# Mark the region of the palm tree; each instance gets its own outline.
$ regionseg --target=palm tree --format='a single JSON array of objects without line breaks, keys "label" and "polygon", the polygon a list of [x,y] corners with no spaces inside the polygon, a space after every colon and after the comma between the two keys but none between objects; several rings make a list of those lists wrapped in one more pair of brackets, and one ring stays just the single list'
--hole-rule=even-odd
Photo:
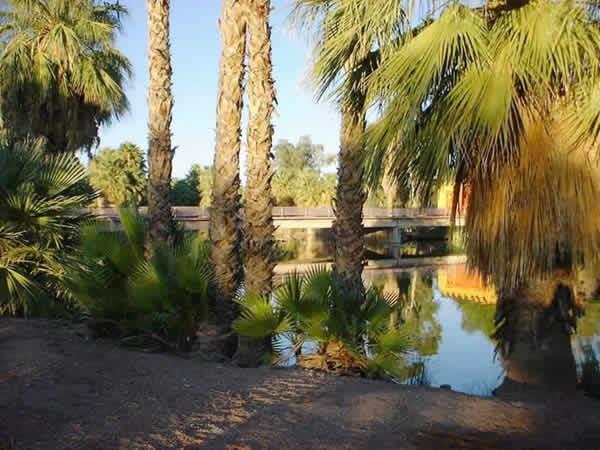
[{"label": "palm tree", "polygon": [[271,122],[271,116],[274,109],[275,93],[272,75],[271,48],[271,32],[269,24],[270,0],[255,0],[250,2],[248,14],[248,27],[249,37],[248,44],[249,66],[248,94],[249,110],[248,149],[248,166],[247,181],[244,199],[245,225],[245,259],[244,263],[245,289],[263,296],[271,291],[274,263],[274,228],[272,214],[273,202],[271,184],[273,173],[271,152],[273,129]]},{"label": "palm tree", "polygon": [[[244,197],[244,286],[246,291],[261,295],[268,295],[272,289],[273,271],[275,264],[274,239],[272,182],[273,173],[272,162],[272,142],[273,128],[271,124],[271,116],[274,109],[275,97],[274,82],[272,76],[271,43],[271,30],[269,24],[270,0],[249,0],[247,6],[248,58],[249,62],[248,79],[248,101],[249,105],[247,181]],[[238,364],[244,366],[255,366],[261,363],[263,353],[267,350],[268,342],[260,339],[251,339],[240,336],[235,360]]]},{"label": "palm tree", "polygon": [[339,104],[341,115],[341,128],[337,186],[334,204],[336,217],[333,227],[335,235],[335,273],[342,292],[352,298],[362,298],[364,293],[362,274],[364,259],[364,231],[362,223],[362,208],[367,197],[363,177],[363,152],[362,137],[365,127],[365,79],[377,64],[379,53],[376,49],[379,41],[387,42],[398,38],[402,31],[404,19],[404,2],[396,0],[373,1],[369,0],[296,0],[295,15],[301,25],[312,35],[316,36],[314,72],[318,98],[322,98],[327,92],[332,92]]},{"label": "palm tree", "polygon": [[[217,286],[217,299],[216,310],[221,329],[225,332],[229,332],[236,313],[236,305],[234,301],[241,280],[240,223],[240,180],[239,167],[241,136],[241,119],[243,104],[244,59],[246,51],[246,19],[243,3],[237,0],[224,0],[222,17],[220,24],[222,47],[217,113],[216,142],[214,161],[214,178],[209,229],[211,245],[211,257],[215,272],[215,282]],[[231,356],[235,351],[236,341],[232,341],[224,351]]]},{"label": "palm tree", "polygon": [[115,48],[116,35],[121,26],[121,17],[127,12],[117,1],[73,0],[7,0],[1,9],[0,38],[0,108],[2,125],[16,138],[28,136],[47,139],[46,150],[53,152],[72,152],[83,149],[90,151],[98,142],[98,129],[126,111],[129,106],[122,86],[131,73],[130,64],[126,57]]},{"label": "palm tree", "polygon": [[157,242],[166,242],[171,238],[173,230],[170,203],[172,160],[174,153],[171,142],[171,126],[173,102],[172,91],[172,71],[170,55],[169,26],[169,13],[170,5],[169,0],[147,0],[149,40],[149,67],[150,75],[148,100],[149,112],[149,167],[148,202],[149,226],[148,230],[150,243]]},{"label": "palm tree", "polygon": [[600,32],[597,11],[580,3],[541,0],[533,2],[492,1],[476,8],[453,3],[434,13],[410,34],[402,45],[391,45],[376,72],[368,81],[369,105],[378,102],[384,107],[380,120],[368,131],[369,175],[375,181],[384,168],[382,163],[392,150],[390,158],[394,176],[399,180],[410,172],[424,198],[439,184],[451,179],[456,183],[454,204],[456,210],[461,185],[469,185],[470,196],[466,214],[466,246],[471,266],[492,281],[498,289],[497,332],[500,353],[508,369],[506,379],[526,383],[574,387],[575,376],[568,336],[582,303],[575,286],[577,272],[582,265],[591,267],[600,250],[600,177],[588,158],[597,151],[600,134],[599,71]]}]

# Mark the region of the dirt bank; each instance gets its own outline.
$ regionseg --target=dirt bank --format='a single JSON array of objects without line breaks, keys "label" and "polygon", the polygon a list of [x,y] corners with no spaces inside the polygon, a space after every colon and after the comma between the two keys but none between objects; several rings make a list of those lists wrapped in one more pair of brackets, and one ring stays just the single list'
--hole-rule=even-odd
[{"label": "dirt bank", "polygon": [[145,354],[120,348],[109,342],[90,340],[56,322],[0,319],[0,447],[10,445],[17,449],[284,449],[506,449],[600,449],[600,402],[581,398],[534,398],[519,402],[480,398],[434,389],[403,387],[381,382],[322,376],[295,370],[258,369],[247,370],[160,354]]}]

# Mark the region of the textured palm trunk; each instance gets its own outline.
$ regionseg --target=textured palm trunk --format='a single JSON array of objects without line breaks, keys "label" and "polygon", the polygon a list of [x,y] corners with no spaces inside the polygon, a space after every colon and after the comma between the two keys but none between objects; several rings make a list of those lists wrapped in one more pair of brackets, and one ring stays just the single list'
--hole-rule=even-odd
[{"label": "textured palm trunk", "polygon": [[362,211],[366,196],[364,188],[363,177],[361,136],[365,128],[365,121],[364,114],[358,113],[347,107],[342,107],[341,144],[339,156],[338,179],[335,203],[335,219],[333,227],[335,235],[335,254],[334,269],[337,283],[342,294],[348,298],[362,299],[364,295],[364,286],[362,280],[362,274],[364,262],[364,231],[362,219]]},{"label": "textured palm trunk", "polygon": [[[215,272],[215,279],[217,286],[216,316],[222,331],[229,332],[237,310],[234,300],[241,279],[240,188],[240,167],[241,123],[243,104],[244,61],[246,49],[246,25],[244,3],[240,0],[224,0],[222,17],[220,24],[222,44],[216,130],[216,144],[214,160],[214,177],[209,231],[211,244],[211,257]],[[230,357],[234,354],[236,345],[234,339],[229,341],[224,350]]]},{"label": "textured palm trunk", "polygon": [[576,387],[576,370],[570,342],[570,336],[576,325],[576,320],[581,311],[583,303],[573,288],[573,280],[564,275],[559,274],[553,279],[532,283],[527,287],[520,289],[511,296],[500,296],[497,308],[497,319],[498,327],[495,336],[498,340],[498,349],[506,374],[504,382],[496,392],[501,394],[510,392],[525,385],[539,387],[556,391],[574,391]]},{"label": "textured palm trunk", "polygon": [[[273,130],[271,120],[275,99],[275,93],[272,75],[271,46],[271,32],[269,24],[270,0],[248,0],[248,28],[249,38],[248,45],[249,67],[248,90],[249,115],[248,140],[247,183],[244,198],[245,221],[244,226],[244,279],[246,291],[268,296],[272,290],[273,270],[275,265],[274,250],[274,227],[272,215],[273,203],[271,185],[273,174],[271,147]],[[252,366],[260,364],[268,342],[240,337],[236,360],[239,365]]]},{"label": "textured palm trunk", "polygon": [[173,151],[171,143],[171,127],[173,102],[172,91],[172,70],[170,56],[169,25],[169,0],[147,0],[149,39],[149,70],[150,74],[148,99],[149,115],[149,173],[148,196],[149,245],[161,242],[167,242],[172,238],[173,226],[170,204],[170,192]]}]

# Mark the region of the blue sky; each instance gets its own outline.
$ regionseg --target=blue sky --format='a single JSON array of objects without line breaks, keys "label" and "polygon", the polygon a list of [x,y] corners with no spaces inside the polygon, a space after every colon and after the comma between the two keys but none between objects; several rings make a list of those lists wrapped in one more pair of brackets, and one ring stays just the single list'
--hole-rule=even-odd
[{"label": "blue sky", "polygon": [[[171,33],[175,104],[173,122],[173,144],[178,147],[175,155],[173,173],[175,177],[183,177],[192,163],[211,164],[213,160],[216,113],[216,104],[220,50],[220,41],[218,22],[221,12],[221,0],[171,0]],[[312,136],[315,143],[323,144],[328,153],[338,152],[339,120],[333,105],[325,103],[316,104],[308,80],[310,53],[306,40],[290,27],[288,17],[291,10],[291,0],[273,0],[272,28],[274,75],[277,90],[278,104],[273,120],[275,127],[275,142],[280,139],[287,139],[295,142],[300,136],[308,134]],[[124,141],[131,141],[147,149],[147,114],[146,96],[148,76],[146,10],[144,0],[120,0],[129,10],[129,16],[124,19],[124,28],[117,45],[129,58],[134,68],[134,78],[127,84],[127,94],[131,103],[130,112],[112,125],[101,130],[101,146],[117,146]]]}]

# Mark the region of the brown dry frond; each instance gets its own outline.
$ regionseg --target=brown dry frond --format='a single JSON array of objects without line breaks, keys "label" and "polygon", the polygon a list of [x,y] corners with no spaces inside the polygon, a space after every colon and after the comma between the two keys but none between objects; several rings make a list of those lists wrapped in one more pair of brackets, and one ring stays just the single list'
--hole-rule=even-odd
[{"label": "brown dry frond", "polygon": [[530,280],[543,278],[559,268],[574,271],[579,265],[594,263],[600,254],[600,172],[597,161],[591,157],[592,153],[587,146],[572,147],[563,143],[568,142],[567,127],[562,126],[562,108],[556,108],[550,116],[530,115],[524,123],[524,133],[520,143],[518,161],[508,165],[493,179],[484,176],[477,170],[470,181],[471,193],[466,219],[467,247],[471,265],[478,268],[502,290],[511,290]]}]

